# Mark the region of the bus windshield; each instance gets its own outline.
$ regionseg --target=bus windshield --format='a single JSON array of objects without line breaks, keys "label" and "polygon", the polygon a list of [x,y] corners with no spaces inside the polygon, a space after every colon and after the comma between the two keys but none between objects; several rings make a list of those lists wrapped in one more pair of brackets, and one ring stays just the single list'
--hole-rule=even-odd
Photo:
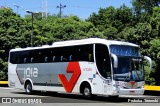
[{"label": "bus windshield", "polygon": [[143,69],[142,60],[140,56],[139,48],[137,47],[128,46],[116,45],[111,45],[110,47],[111,53],[115,54],[118,58],[118,68],[113,68],[114,78],[115,80],[126,81],[142,81],[144,80],[144,76]]}]

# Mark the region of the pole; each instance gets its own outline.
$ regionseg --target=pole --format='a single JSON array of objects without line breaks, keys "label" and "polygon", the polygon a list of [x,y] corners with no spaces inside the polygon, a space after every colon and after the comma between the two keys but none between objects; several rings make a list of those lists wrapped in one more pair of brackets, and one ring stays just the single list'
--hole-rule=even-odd
[{"label": "pole", "polygon": [[33,12],[31,13],[32,17],[32,27],[31,40],[31,47],[33,47]]},{"label": "pole", "polygon": [[22,6],[21,6],[14,4],[12,5],[15,6],[17,9],[17,13],[18,15],[18,11],[20,7],[22,8]]},{"label": "pole", "polygon": [[32,26],[31,39],[31,47],[35,46],[34,45],[33,42],[34,44],[33,37],[33,15],[34,13],[32,11],[26,10],[26,12],[31,14],[32,18]]},{"label": "pole", "polygon": [[60,6],[57,6],[58,9],[59,7],[59,14],[61,18],[62,16],[62,9],[66,7],[66,5],[62,5],[60,2]]},{"label": "pole", "polygon": [[17,15],[18,13],[19,5],[18,7],[17,5]]},{"label": "pole", "polygon": [[46,19],[48,16],[48,1],[46,0],[46,12],[45,10],[46,14]]},{"label": "pole", "polygon": [[60,2],[60,18],[62,15],[62,4]]}]

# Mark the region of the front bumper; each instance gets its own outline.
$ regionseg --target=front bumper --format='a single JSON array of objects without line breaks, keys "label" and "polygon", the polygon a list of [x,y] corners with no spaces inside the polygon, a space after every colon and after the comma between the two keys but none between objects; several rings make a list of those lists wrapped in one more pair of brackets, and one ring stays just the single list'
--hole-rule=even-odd
[{"label": "front bumper", "polygon": [[113,95],[143,95],[144,94],[144,90],[146,89],[142,88],[140,89],[123,89],[115,90],[113,91]]}]

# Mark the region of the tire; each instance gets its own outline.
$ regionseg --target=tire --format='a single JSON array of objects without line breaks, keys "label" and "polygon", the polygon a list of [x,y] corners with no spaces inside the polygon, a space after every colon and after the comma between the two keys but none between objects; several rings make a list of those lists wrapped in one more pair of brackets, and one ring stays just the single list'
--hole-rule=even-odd
[{"label": "tire", "polygon": [[28,82],[27,84],[26,82],[25,89],[26,94],[32,94],[33,93],[32,86],[30,82]]},{"label": "tire", "polygon": [[83,91],[83,96],[86,98],[91,98],[92,97],[91,88],[90,86],[84,86]]},{"label": "tire", "polygon": [[54,96],[58,94],[58,92],[48,91],[46,91],[47,95],[49,95]]},{"label": "tire", "polygon": [[109,98],[112,99],[118,99],[119,97],[119,95],[109,95]]}]

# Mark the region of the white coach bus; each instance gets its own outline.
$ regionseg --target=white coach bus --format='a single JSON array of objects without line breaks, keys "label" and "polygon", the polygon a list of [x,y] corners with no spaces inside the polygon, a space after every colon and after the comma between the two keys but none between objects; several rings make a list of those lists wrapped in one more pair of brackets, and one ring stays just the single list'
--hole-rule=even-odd
[{"label": "white coach bus", "polygon": [[34,91],[50,91],[57,92],[78,93],[82,93],[86,97],[90,97],[93,95],[104,95],[115,96],[127,94],[130,95],[144,94],[144,72],[143,65],[144,59],[148,60],[151,68],[152,62],[150,58],[146,56],[141,56],[138,45],[130,43],[119,41],[114,41],[96,38],[90,38],[88,39],[76,40],[57,42],[53,43],[53,45],[47,45],[40,47],[17,48],[10,50],[9,56],[8,69],[8,77],[9,87],[24,89],[28,95]]}]

